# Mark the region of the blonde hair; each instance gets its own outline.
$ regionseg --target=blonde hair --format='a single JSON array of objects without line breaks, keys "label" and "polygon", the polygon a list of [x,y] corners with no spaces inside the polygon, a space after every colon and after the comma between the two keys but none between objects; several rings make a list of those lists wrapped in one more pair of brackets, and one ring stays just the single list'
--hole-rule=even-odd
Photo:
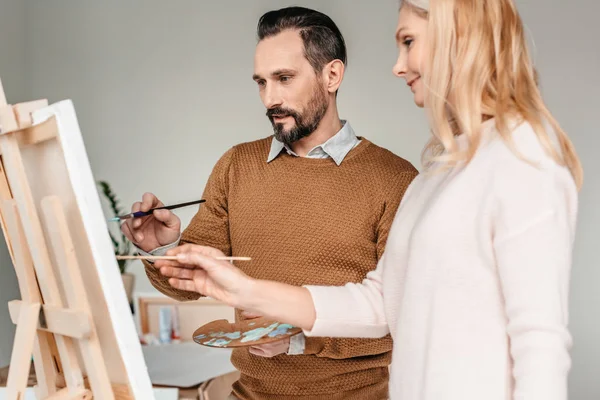
[{"label": "blonde hair", "polygon": [[[468,162],[472,159],[481,140],[482,125],[484,121],[493,118],[500,135],[515,152],[516,150],[510,134],[509,121],[515,118],[529,122],[547,153],[558,163],[568,167],[579,189],[583,184],[583,170],[573,145],[545,105],[537,84],[537,75],[527,48],[523,25],[513,0],[401,0],[401,7],[408,7],[418,15],[428,19],[429,58],[428,65],[430,72],[423,75],[428,92],[426,100],[433,136],[423,151],[423,161],[427,166],[436,161],[443,161],[451,165],[464,160]],[[463,151],[459,151],[454,135],[461,133],[468,137],[468,147]],[[550,137],[543,125],[546,121],[557,136],[560,151],[554,148]]]}]

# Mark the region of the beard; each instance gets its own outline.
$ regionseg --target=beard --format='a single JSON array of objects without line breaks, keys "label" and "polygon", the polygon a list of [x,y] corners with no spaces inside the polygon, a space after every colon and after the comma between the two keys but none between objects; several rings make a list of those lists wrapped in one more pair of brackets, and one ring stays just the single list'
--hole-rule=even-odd
[{"label": "beard", "polygon": [[[297,141],[312,134],[317,128],[325,114],[328,108],[327,96],[326,91],[317,85],[305,109],[301,112],[292,109],[281,107],[277,107],[269,109],[266,114],[273,126],[275,138],[279,141],[288,145],[288,146]],[[295,125],[289,129],[285,129],[283,123],[275,123],[273,117],[275,116],[282,117],[289,116],[294,119]]]}]

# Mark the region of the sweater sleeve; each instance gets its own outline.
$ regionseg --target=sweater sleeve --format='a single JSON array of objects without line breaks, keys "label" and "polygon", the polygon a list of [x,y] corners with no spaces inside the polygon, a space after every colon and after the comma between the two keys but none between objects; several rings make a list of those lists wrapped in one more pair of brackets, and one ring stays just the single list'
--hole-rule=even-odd
[{"label": "sweater sleeve", "polygon": [[[305,286],[310,291],[316,310],[317,318],[311,331],[306,331],[308,349],[310,343],[319,350],[318,354],[332,358],[356,357],[382,353],[392,350],[392,341],[384,310],[382,278],[385,245],[398,208],[408,188],[419,172],[412,167],[397,175],[393,185],[388,185],[384,208],[377,229],[377,255],[379,259],[377,268],[369,273],[361,284],[349,283],[342,287]],[[362,339],[339,339],[342,338],[381,338],[376,340]]]},{"label": "sweater sleeve", "polygon": [[494,213],[494,238],[493,243],[501,288],[505,299],[505,309],[515,383],[513,398],[520,399],[567,400],[567,378],[571,363],[569,353],[572,341],[568,328],[568,290],[577,208],[577,190],[567,170],[554,165],[536,168],[519,161],[518,166],[507,163],[503,165],[503,170],[495,180],[496,205]]},{"label": "sweater sleeve", "polygon": [[304,334],[308,337],[367,338],[381,338],[390,333],[384,310],[382,276],[385,254],[380,260],[376,270],[369,273],[362,283],[349,283],[341,287],[305,286],[311,294],[316,312],[316,319],[311,331],[305,330]]},{"label": "sweater sleeve", "polygon": [[377,258],[380,259],[383,255],[389,234],[398,209],[411,185],[419,173],[411,164],[406,170],[398,174],[392,181],[388,182],[386,198],[383,211],[377,229]]},{"label": "sweater sleeve", "polygon": [[[214,247],[220,250],[227,255],[231,255],[231,249],[229,233],[228,195],[229,179],[229,173],[234,151],[234,147],[223,155],[216,164],[207,182],[203,195],[206,202],[202,204],[186,229],[182,232],[180,244],[189,243]],[[144,260],[145,271],[152,285],[162,293],[174,299],[181,301],[195,300],[201,297],[199,293],[185,291],[173,288],[168,281],[168,277],[165,277],[151,264]]]}]

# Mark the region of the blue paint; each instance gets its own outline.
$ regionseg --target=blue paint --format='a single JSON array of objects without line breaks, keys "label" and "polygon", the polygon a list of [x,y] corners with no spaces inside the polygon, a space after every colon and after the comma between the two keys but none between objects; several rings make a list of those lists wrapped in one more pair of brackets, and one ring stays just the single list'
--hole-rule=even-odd
[{"label": "blue paint", "polygon": [[288,334],[288,330],[289,330],[293,328],[291,325],[287,324],[281,324],[277,329],[269,333],[268,336],[272,338],[275,337]]},{"label": "blue paint", "polygon": [[202,339],[206,338],[206,335],[202,334],[200,335],[195,336],[195,339],[199,340]]},{"label": "blue paint", "polygon": [[231,340],[219,339],[212,339],[207,342],[204,343],[205,345],[215,347],[223,347],[231,343]]},{"label": "blue paint", "polygon": [[229,333],[224,335],[224,337],[228,338],[233,340],[241,338],[241,334],[238,330],[238,332]]},{"label": "blue paint", "polygon": [[227,333],[223,332],[214,332],[210,334],[210,337],[215,338],[227,338],[233,340],[241,338],[241,334],[238,330],[238,332]]},{"label": "blue paint", "polygon": [[241,339],[241,342],[244,343],[252,341],[256,341],[272,332],[272,331],[276,329],[279,324],[278,323],[274,323],[269,326],[270,327],[262,328],[257,328],[253,330],[246,332],[244,332],[243,336],[245,337]]}]

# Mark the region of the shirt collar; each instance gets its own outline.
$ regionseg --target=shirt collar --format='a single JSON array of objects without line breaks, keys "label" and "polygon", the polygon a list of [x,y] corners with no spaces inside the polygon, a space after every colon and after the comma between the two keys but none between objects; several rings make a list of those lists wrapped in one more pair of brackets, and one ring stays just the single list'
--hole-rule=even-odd
[{"label": "shirt collar", "polygon": [[[332,137],[324,143],[315,147],[309,151],[306,158],[324,158],[331,157],[338,166],[339,166],[348,153],[360,142],[349,122],[342,120],[343,127]],[[267,164],[278,157],[281,152],[284,148],[289,155],[298,156],[287,145],[279,141],[273,136],[270,150],[267,161]]]}]

